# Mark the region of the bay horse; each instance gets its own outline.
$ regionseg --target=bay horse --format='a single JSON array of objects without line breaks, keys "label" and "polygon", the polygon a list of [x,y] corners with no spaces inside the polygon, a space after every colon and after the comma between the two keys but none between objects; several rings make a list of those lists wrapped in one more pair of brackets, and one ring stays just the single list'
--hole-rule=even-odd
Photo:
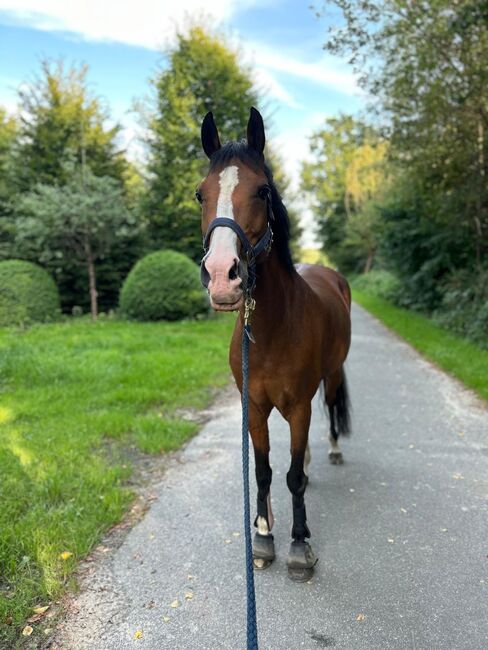
[{"label": "bay horse", "polygon": [[262,117],[255,108],[251,108],[247,129],[247,140],[229,142],[222,146],[212,113],[208,113],[202,122],[201,135],[203,149],[210,161],[208,173],[197,189],[196,196],[202,207],[202,230],[206,252],[201,265],[202,282],[208,289],[211,306],[215,311],[239,311],[230,347],[230,365],[238,388],[242,392],[241,340],[244,323],[245,296],[252,291],[255,302],[249,358],[249,428],[254,450],[257,487],[257,515],[254,524],[257,529],[253,541],[253,559],[256,570],[266,568],[274,560],[273,519],[270,495],[272,472],[269,461],[270,452],[268,418],[273,408],[277,409],[289,424],[291,435],[291,462],[286,482],[292,495],[293,523],[291,533],[292,540],[287,561],[289,577],[298,581],[309,580],[317,561],[309,543],[310,532],[307,522],[304,497],[308,479],[309,448],[308,439],[312,400],[321,383],[325,389],[325,400],[330,418],[330,444],[329,459],[332,464],[342,464],[343,458],[338,443],[338,436],[349,432],[348,396],[343,365],[349,350],[351,331],[350,313],[351,295],[347,281],[336,271],[322,266],[302,264],[294,266],[290,251],[288,215],[264,157],[265,133]]}]

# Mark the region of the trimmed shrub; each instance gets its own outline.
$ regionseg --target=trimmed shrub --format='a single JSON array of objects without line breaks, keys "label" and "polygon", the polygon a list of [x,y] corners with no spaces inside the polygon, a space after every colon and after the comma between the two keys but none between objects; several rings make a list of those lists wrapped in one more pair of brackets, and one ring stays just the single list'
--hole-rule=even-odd
[{"label": "trimmed shrub", "polygon": [[44,322],[56,320],[60,314],[60,302],[58,289],[50,275],[41,267],[33,263],[21,260],[7,260],[0,262],[0,326],[25,325],[34,322]]},{"label": "trimmed shrub", "polygon": [[129,318],[137,320],[179,320],[185,318],[190,318],[208,311],[208,300],[200,282],[199,267],[185,255],[171,250],[166,250],[149,254],[140,260],[129,273],[123,285],[120,296],[120,306],[122,314]]},{"label": "trimmed shrub", "polygon": [[397,277],[390,272],[385,270],[373,270],[368,273],[360,275],[351,283],[352,288],[385,299],[392,299],[400,290],[400,282]]}]

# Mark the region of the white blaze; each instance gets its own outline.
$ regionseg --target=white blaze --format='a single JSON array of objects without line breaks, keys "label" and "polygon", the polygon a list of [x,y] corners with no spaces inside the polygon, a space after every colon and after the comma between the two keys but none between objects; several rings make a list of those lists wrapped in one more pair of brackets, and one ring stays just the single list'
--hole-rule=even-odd
[{"label": "white blaze", "polygon": [[239,181],[238,178],[238,167],[234,165],[225,168],[219,175],[220,192],[218,197],[216,215],[218,217],[227,217],[233,219],[233,215],[232,194]]},{"label": "white blaze", "polygon": [[[238,176],[238,167],[234,165],[225,168],[219,175],[219,180],[220,190],[217,203],[216,214],[216,218],[225,217],[230,219],[234,219],[232,199],[233,192],[239,181]],[[210,248],[205,258],[206,259],[212,254],[231,249],[235,257],[238,257],[237,250],[237,236],[235,232],[227,227],[216,227],[212,234]]]}]

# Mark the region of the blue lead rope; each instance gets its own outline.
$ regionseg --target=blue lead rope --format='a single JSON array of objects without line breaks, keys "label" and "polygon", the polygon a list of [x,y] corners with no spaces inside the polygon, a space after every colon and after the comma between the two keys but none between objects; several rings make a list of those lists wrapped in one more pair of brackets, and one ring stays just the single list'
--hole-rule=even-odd
[{"label": "blue lead rope", "polygon": [[248,418],[248,390],[249,368],[248,360],[249,352],[249,342],[251,338],[250,326],[245,324],[243,329],[242,342],[242,460],[244,504],[244,521],[246,564],[247,610],[247,650],[258,650],[258,635],[257,628],[255,595],[251,532],[250,515],[249,474],[249,441]]}]

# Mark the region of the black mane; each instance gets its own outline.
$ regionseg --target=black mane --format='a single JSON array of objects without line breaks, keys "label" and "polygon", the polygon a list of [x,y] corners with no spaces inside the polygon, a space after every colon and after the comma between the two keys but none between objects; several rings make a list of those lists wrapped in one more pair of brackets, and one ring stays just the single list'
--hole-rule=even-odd
[{"label": "black mane", "polygon": [[271,192],[271,204],[274,217],[274,221],[270,224],[273,232],[273,245],[276,249],[280,261],[284,268],[291,274],[295,271],[290,249],[290,226],[288,214],[274,181],[272,172],[270,168],[259,154],[248,147],[246,140],[228,142],[213,154],[210,163],[210,171],[230,163],[233,159],[237,159],[243,163],[257,170],[264,170]]}]

